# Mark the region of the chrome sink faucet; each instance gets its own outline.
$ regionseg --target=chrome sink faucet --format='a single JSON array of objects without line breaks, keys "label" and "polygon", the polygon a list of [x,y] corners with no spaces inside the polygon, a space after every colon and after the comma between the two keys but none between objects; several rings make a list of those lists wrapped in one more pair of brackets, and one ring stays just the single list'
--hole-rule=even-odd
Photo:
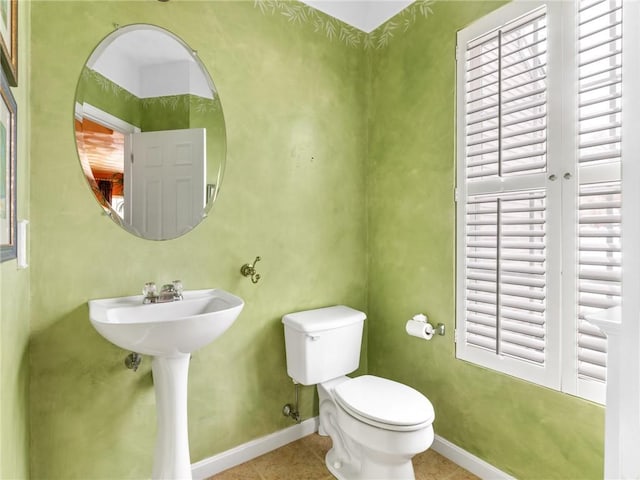
[{"label": "chrome sink faucet", "polygon": [[170,284],[164,284],[158,294],[156,283],[152,282],[146,282],[143,291],[144,298],[142,304],[159,303],[163,303],[183,300],[183,286],[181,280],[175,280]]}]

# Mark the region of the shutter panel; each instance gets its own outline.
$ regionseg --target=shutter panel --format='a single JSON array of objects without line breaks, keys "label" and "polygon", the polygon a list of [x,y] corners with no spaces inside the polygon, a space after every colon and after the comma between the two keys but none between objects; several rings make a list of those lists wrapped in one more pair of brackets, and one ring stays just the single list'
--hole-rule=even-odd
[{"label": "shutter panel", "polygon": [[[595,327],[584,320],[585,315],[620,304],[621,290],[621,205],[622,197],[620,177],[622,109],[622,0],[581,0],[578,5],[578,175],[579,179],[578,198],[578,268],[577,369],[578,381],[601,382],[603,388],[606,377],[607,338]],[[599,178],[612,180],[610,171],[615,171],[615,181],[588,182],[582,178]],[[604,398],[591,398],[603,402]]]},{"label": "shutter panel", "polygon": [[621,245],[620,241],[621,223],[620,213],[621,205],[621,193],[620,182],[612,182],[584,185],[579,186],[579,262],[578,285],[579,298],[578,321],[578,375],[583,378],[604,381],[606,377],[606,338],[599,330],[584,320],[585,315],[620,304],[621,288]]},{"label": "shutter panel", "polygon": [[546,47],[547,43],[546,10],[541,8],[507,24],[501,28],[468,42],[466,50],[466,178],[470,181],[540,172],[546,170]]},{"label": "shutter panel", "polygon": [[621,119],[622,101],[622,0],[581,0],[579,4],[578,21],[578,63],[579,115],[579,165],[586,164],[620,162]]},{"label": "shutter panel", "polygon": [[467,204],[466,273],[466,343],[498,354],[542,365],[545,360],[545,224],[546,202],[544,191],[469,197]]}]

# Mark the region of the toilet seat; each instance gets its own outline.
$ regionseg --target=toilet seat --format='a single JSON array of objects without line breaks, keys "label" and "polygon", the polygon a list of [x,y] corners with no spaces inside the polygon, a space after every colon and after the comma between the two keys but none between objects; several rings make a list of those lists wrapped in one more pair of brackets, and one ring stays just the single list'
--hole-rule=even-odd
[{"label": "toilet seat", "polygon": [[391,380],[369,375],[365,375],[340,383],[334,390],[336,402],[350,415],[365,423],[383,429],[397,431],[411,431],[423,428],[431,424],[435,417],[433,407],[427,398],[416,390],[406,385]]}]

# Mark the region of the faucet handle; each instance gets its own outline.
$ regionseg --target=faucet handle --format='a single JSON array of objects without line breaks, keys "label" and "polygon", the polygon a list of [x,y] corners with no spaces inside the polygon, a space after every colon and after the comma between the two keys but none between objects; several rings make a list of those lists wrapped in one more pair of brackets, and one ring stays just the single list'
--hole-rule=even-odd
[{"label": "faucet handle", "polygon": [[157,286],[156,286],[155,282],[146,282],[142,291],[143,295],[143,304],[153,303],[157,302],[158,296]]},{"label": "faucet handle", "polygon": [[183,291],[183,285],[181,280],[173,280],[172,284],[177,294],[182,295]]},{"label": "faucet handle", "polygon": [[145,282],[142,292],[145,297],[150,297],[157,296],[157,287],[155,283],[156,282],[147,282],[146,284]]}]

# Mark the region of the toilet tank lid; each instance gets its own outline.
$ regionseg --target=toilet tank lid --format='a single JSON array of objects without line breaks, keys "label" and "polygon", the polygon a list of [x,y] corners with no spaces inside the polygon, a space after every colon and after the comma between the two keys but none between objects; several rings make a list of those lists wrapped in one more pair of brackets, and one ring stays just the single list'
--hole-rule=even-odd
[{"label": "toilet tank lid", "polygon": [[333,329],[343,327],[355,323],[364,321],[366,317],[365,313],[342,305],[333,306],[297,312],[284,315],[282,321],[287,326],[299,331],[307,333]]}]

